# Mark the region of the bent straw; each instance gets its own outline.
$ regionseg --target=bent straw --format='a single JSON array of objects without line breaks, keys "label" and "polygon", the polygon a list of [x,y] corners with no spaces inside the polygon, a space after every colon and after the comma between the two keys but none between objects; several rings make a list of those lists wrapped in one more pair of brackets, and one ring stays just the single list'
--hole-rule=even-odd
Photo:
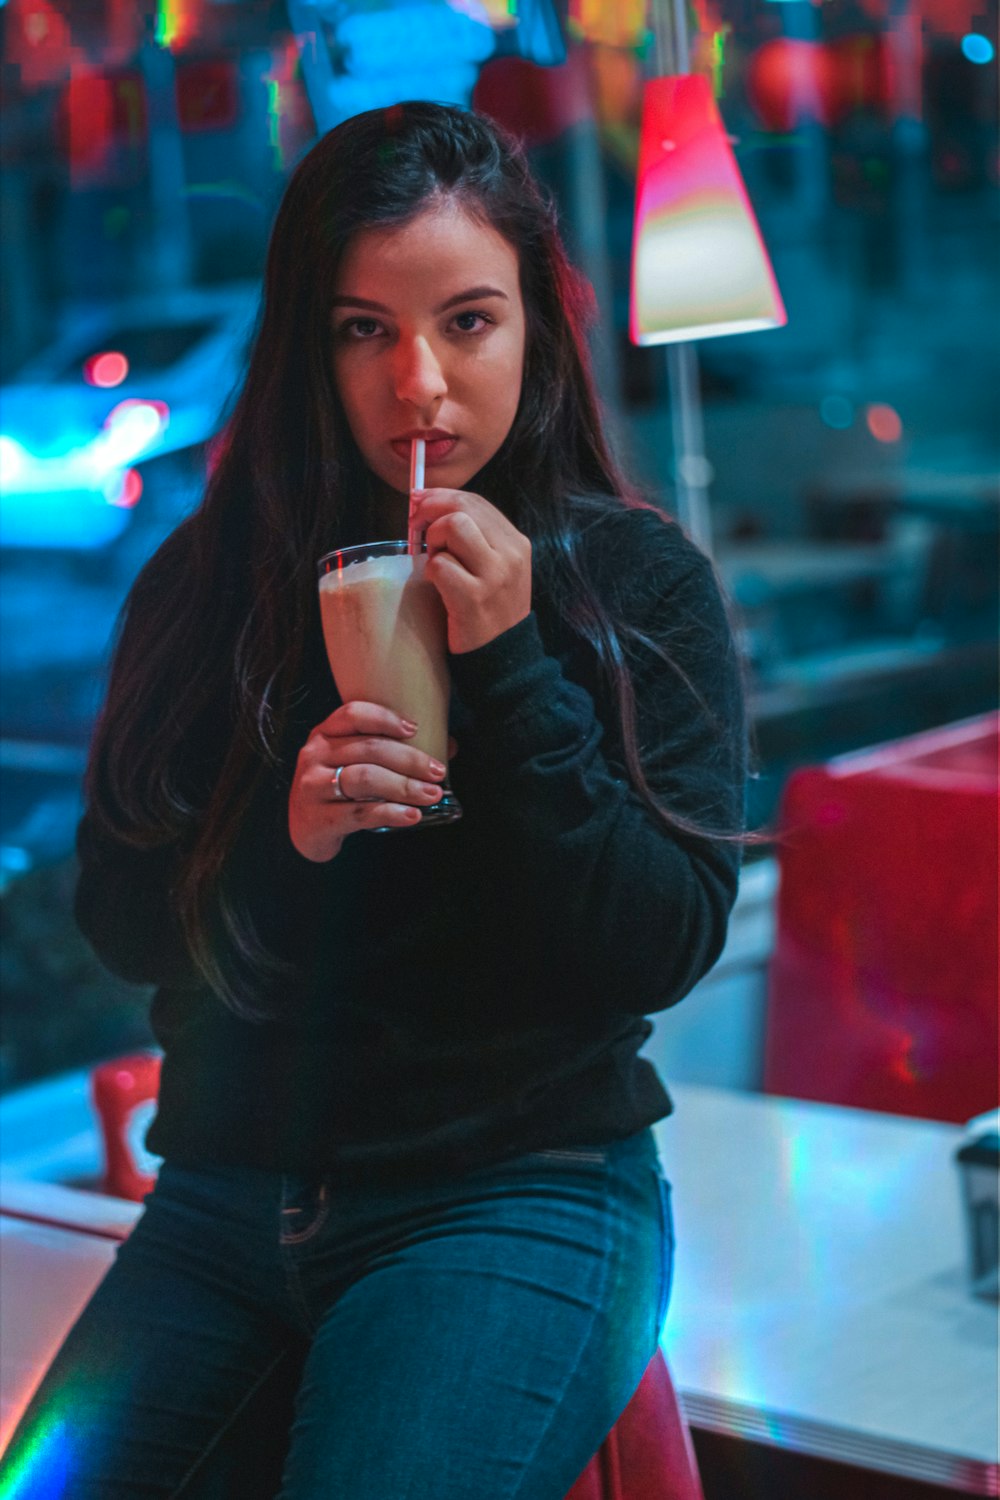
[{"label": "bent straw", "polygon": [[425,440],[421,438],[414,438],[411,445],[410,486],[408,528],[408,553],[412,556],[419,555],[421,548],[420,531],[413,525],[413,493],[423,489],[425,474]]}]

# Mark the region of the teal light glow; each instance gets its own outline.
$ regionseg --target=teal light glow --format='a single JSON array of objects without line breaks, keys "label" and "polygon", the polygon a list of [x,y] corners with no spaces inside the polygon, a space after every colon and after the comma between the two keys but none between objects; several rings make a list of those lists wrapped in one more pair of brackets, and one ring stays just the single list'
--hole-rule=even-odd
[{"label": "teal light glow", "polygon": [[995,56],[995,49],[987,37],[977,33],[969,33],[962,38],[961,45],[962,52],[966,59],[975,64],[989,64]]},{"label": "teal light glow", "polygon": [[375,12],[353,12],[338,24],[336,33],[345,72],[357,78],[379,78],[388,75],[413,75],[423,69],[435,70],[443,64],[479,64],[492,54],[496,46],[496,39],[491,27],[484,19],[426,5]]},{"label": "teal light glow", "polygon": [[130,465],[157,450],[169,421],[169,408],[162,402],[129,398],[116,404],[97,436],[48,455],[39,455],[8,434],[0,434],[0,545],[40,547],[64,546],[99,547],[114,539],[125,525],[125,515],[142,493]]},{"label": "teal light glow", "polygon": [[854,406],[845,396],[834,394],[824,396],[820,404],[820,414],[824,423],[830,427],[839,430],[846,430],[852,426],[854,419]]}]

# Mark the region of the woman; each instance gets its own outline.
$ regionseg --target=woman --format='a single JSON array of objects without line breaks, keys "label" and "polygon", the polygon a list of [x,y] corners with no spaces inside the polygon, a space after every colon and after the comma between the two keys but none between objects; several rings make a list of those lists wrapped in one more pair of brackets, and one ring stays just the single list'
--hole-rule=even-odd
[{"label": "woman", "polygon": [[[355,117],[323,138],[293,174],[272,234],[260,322],[245,382],[201,505],[145,567],[130,596],[89,770],[87,811],[80,828],[79,924],[109,969],[156,988],[152,1020],[165,1060],[150,1148],[166,1159],[144,1215],[47,1376],[18,1440],[56,1422],[71,1497],[209,1495],[241,1411],[267,1431],[269,1388],[294,1391],[281,1498],[561,1500],[628,1402],[656,1348],[667,1304],[672,1244],[668,1198],[650,1126],[671,1108],[652,1066],[635,1055],[653,1028],[643,1017],[678,1002],[719,955],[737,885],[745,755],[738,665],[712,568],[675,525],[629,496],[603,439],[580,331],[588,303],[520,153],[483,118],[418,102]],[[367,829],[410,826],[439,795],[444,769],[410,745],[414,728],[380,705],[338,700],[324,655],[316,600],[315,561],[332,547],[406,535],[409,444],[414,432],[428,436],[428,483],[416,510],[448,621],[459,824],[381,838]]]}]

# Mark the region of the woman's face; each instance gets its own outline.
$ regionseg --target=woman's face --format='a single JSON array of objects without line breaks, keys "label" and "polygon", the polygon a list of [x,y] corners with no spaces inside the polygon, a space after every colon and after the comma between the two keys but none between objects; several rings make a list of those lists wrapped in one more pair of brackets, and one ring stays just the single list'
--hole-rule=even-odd
[{"label": "woman's face", "polygon": [[339,268],[332,305],[334,379],[352,434],[370,470],[396,492],[408,491],[411,437],[427,433],[426,486],[462,489],[499,449],[512,426],[520,398],[525,352],[525,320],[516,250],[496,231],[447,200],[402,227],[361,231],[349,243]]}]

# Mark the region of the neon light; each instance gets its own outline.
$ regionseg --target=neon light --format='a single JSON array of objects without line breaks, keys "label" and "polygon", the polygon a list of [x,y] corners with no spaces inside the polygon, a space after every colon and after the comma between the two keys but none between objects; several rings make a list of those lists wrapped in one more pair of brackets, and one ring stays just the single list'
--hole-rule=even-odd
[{"label": "neon light", "polygon": [[155,42],[161,47],[170,48],[176,40],[180,30],[180,11],[179,0],[158,0],[155,27]]},{"label": "neon light", "polygon": [[154,37],[159,46],[173,50],[184,45],[190,40],[195,29],[192,0],[157,0],[157,6]]},{"label": "neon light", "polygon": [[129,364],[127,358],[119,351],[108,351],[88,357],[83,367],[84,378],[90,385],[102,388],[112,388],[123,383],[129,372]]},{"label": "neon light", "polygon": [[961,40],[961,51],[968,61],[979,65],[987,64],[992,61],[995,55],[995,49],[987,37],[977,33],[968,33]]},{"label": "neon light", "polygon": [[474,20],[481,21],[485,18],[494,29],[505,29],[517,24],[517,0],[444,0],[450,10],[469,16]]},{"label": "neon light", "polygon": [[723,72],[725,64],[725,45],[726,37],[731,28],[727,25],[721,27],[712,33],[710,41],[712,84],[713,94],[716,99],[721,98]]},{"label": "neon light", "polygon": [[282,140],[282,119],[285,114],[298,63],[296,44],[292,42],[283,48],[277,48],[272,55],[271,68],[264,76],[267,93],[268,136],[274,159],[275,171],[283,172],[287,165],[285,152]]},{"label": "neon light", "polygon": [[281,142],[281,115],[282,107],[281,84],[277,78],[268,78],[266,82],[267,92],[267,103],[268,133],[269,141],[274,157],[275,168],[280,171],[283,166],[283,156]]}]

